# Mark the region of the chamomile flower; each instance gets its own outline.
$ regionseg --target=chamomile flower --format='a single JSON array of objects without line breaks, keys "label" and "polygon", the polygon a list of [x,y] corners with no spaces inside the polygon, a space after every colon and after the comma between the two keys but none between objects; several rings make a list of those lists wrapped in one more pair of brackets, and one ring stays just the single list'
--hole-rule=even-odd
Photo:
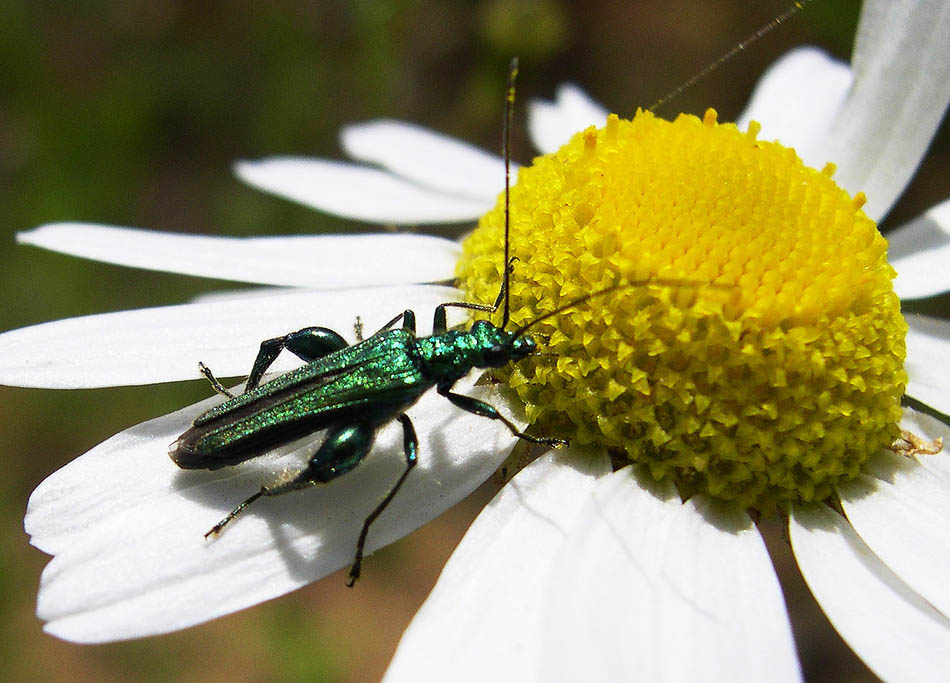
[{"label": "chamomile flower", "polygon": [[[944,586],[950,525],[947,456],[922,454],[949,432],[943,424],[897,407],[902,391],[944,413],[950,412],[947,367],[950,327],[941,319],[910,319],[905,339],[881,239],[869,221],[881,218],[909,180],[947,106],[949,13],[942,3],[866,3],[851,69],[809,49],[791,54],[766,75],[746,114],[763,125],[722,126],[711,115],[662,123],[648,114],[621,123],[572,86],[532,110],[531,133],[545,157],[523,172],[512,196],[512,218],[532,255],[516,263],[512,309],[523,319],[607,278],[676,277],[726,284],[708,291],[646,288],[635,296],[605,297],[575,317],[553,320],[548,343],[564,350],[508,377],[520,399],[491,386],[466,388],[513,414],[574,431],[576,446],[541,457],[518,474],[477,519],[402,641],[388,676],[417,679],[430,671],[475,680],[674,678],[796,678],[798,667],[781,592],[749,508],[786,510],[792,545],[805,578],[835,627],[875,672],[889,679],[948,670],[950,597]],[[238,174],[250,183],[343,216],[394,223],[465,221],[486,214],[467,245],[421,236],[223,239],[174,236],[99,226],[53,224],[23,235],[22,241],[99,260],[271,285],[349,289],[273,293],[241,297],[53,322],[0,335],[0,382],[29,386],[88,387],[192,378],[199,358],[222,376],[246,374],[260,340],[315,323],[350,331],[356,313],[370,329],[393,317],[391,301],[423,312],[461,293],[451,288],[407,284],[458,277],[472,296],[497,285],[500,262],[486,234],[498,231],[501,161],[461,143],[399,122],[376,122],[344,130],[345,151],[369,166],[305,159],[275,159],[239,164]],[[399,429],[385,429],[367,462],[331,485],[266,501],[212,544],[202,539],[210,524],[279,469],[293,467],[305,445],[223,472],[179,472],[167,457],[167,447],[213,399],[124,431],[50,476],[32,495],[25,524],[34,544],[54,556],[42,578],[37,610],[50,633],[81,642],[99,642],[173,631],[275,597],[347,565],[362,520],[403,467]],[[420,437],[420,464],[370,534],[369,551],[402,536],[467,495],[505,460],[514,442],[505,427],[447,407],[433,394],[410,411]],[[890,235],[897,295],[920,297],[943,293],[950,205],[945,203]],[[655,174],[618,184],[611,165],[628,162],[633,148],[636,167]],[[632,248],[624,235],[588,231],[620,222],[643,228]],[[728,223],[739,210],[759,241],[738,239]],[[831,215],[836,237],[815,238],[815,212]],[[887,449],[902,432],[918,436],[900,456]],[[635,463],[615,470],[606,447]],[[695,191],[711,178],[726,194]],[[695,217],[716,214],[722,222],[696,225]]]}]

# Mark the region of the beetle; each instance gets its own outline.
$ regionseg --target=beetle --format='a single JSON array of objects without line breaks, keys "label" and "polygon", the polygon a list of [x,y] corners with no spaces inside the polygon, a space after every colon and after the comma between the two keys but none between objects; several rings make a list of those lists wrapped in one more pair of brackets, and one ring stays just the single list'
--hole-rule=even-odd
[{"label": "beetle", "polygon": [[[406,467],[397,481],[363,523],[347,585],[352,587],[360,574],[365,543],[370,526],[390,503],[417,462],[418,439],[406,410],[432,387],[460,409],[504,423],[516,438],[555,447],[566,445],[566,440],[527,435],[489,403],[451,391],[455,383],[474,368],[497,368],[537,353],[536,340],[524,333],[532,325],[580,301],[575,301],[515,330],[505,330],[509,320],[508,280],[513,264],[508,251],[508,197],[510,181],[509,129],[511,124],[517,63],[516,58],[509,69],[504,136],[505,162],[505,267],[499,294],[492,305],[448,301],[435,307],[432,336],[417,337],[415,312],[406,309],[369,338],[350,345],[335,331],[322,327],[310,327],[262,342],[242,394],[236,396],[223,387],[205,365],[199,362],[200,371],[228,400],[199,415],[169,450],[170,458],[182,469],[215,469],[238,464],[306,435],[326,429],[326,436],[305,467],[291,480],[261,489],[236,507],[206,534],[206,538],[217,534],[256,500],[328,482],[355,468],[370,451],[379,428],[395,419],[402,425]],[[503,320],[500,328],[487,320],[476,320],[468,330],[448,330],[445,310],[451,306],[494,314],[503,303]],[[262,384],[263,375],[283,349],[304,360],[307,364]]]}]

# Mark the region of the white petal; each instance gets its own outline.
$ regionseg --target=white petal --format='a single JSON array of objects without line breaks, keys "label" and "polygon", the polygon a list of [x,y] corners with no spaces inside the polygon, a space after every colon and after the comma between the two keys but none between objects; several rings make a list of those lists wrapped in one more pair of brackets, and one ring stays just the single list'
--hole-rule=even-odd
[{"label": "white petal", "polygon": [[950,667],[950,622],[904,583],[861,541],[844,518],[823,505],[795,506],[789,521],[791,541],[798,564],[811,591],[840,635],[871,669],[884,680],[931,681],[945,680]]},{"label": "white petal", "polygon": [[797,680],[800,674],[782,595],[763,541],[748,515],[736,508],[695,497],[683,505],[672,486],[655,483],[647,471],[634,466],[599,480],[563,545],[548,583],[540,681],[688,680]]},{"label": "white petal", "polygon": [[749,122],[755,120],[763,126],[759,138],[770,140],[777,140],[787,147],[793,147],[808,165],[821,168],[827,160],[826,152],[816,145],[822,140],[843,100],[852,81],[851,71],[847,66],[814,47],[800,47],[786,54],[768,68],[759,81],[745,110],[736,122],[742,131],[747,129]]},{"label": "white petal", "polygon": [[907,353],[905,368],[910,377],[905,393],[945,414],[950,414],[950,365],[946,361],[950,356],[950,321],[910,313],[906,317],[909,327],[906,339]]},{"label": "white petal", "polygon": [[[31,496],[25,524],[35,546],[55,554],[42,576],[37,610],[48,632],[65,639],[89,643],[132,638],[174,631],[276,597],[352,563],[357,535],[364,519],[404,469],[401,428],[392,424],[381,431],[376,448],[359,468],[326,485],[259,501],[214,540],[206,541],[202,535],[233,506],[268,481],[294,458],[265,456],[220,472],[178,470],[167,456],[167,445],[182,432],[201,407],[195,406],[123,432],[48,477]],[[420,439],[419,462],[396,497],[370,530],[367,547],[370,551],[398,539],[434,517],[467,495],[501,463],[514,440],[504,425],[455,409],[432,391],[410,410]],[[492,390],[466,391],[498,404],[499,398]],[[364,581],[372,580],[373,562],[364,563]]]},{"label": "white petal", "polygon": [[48,224],[16,236],[19,242],[94,260],[147,269],[261,284],[341,289],[346,287],[431,282],[451,278],[460,253],[460,246],[454,241],[431,236],[402,234],[302,236],[241,238],[180,234],[102,225],[75,223]]},{"label": "white petal", "polygon": [[[11,331],[0,335],[0,383],[15,386],[69,388],[133,385],[198,378],[197,363],[203,361],[220,377],[247,375],[263,340],[313,325],[329,327],[352,339],[355,319],[360,315],[366,331],[375,331],[407,307],[419,311],[420,333],[428,330],[429,313],[440,303],[459,297],[456,289],[432,286],[405,286],[321,292],[301,292],[134,310],[60,320]],[[295,365],[290,354],[281,354],[273,370],[285,370]]]},{"label": "white petal", "polygon": [[345,151],[356,160],[379,165],[399,176],[429,188],[449,194],[494,204],[504,184],[504,165],[502,159],[465,142],[409,123],[392,120],[379,120],[366,123],[346,126],[341,132],[341,143]]},{"label": "white petal", "polygon": [[265,304],[268,299],[272,297],[285,294],[292,295],[300,293],[300,288],[292,287],[255,287],[251,288],[244,288],[205,292],[197,295],[190,299],[190,303],[200,303],[223,302],[235,300],[242,300],[248,305],[254,305],[253,299],[260,298]]},{"label": "white petal", "polygon": [[[946,579],[950,570],[950,484],[911,458],[886,451],[876,455],[859,478],[839,487],[842,506],[854,529],[874,553],[900,578],[945,615],[950,615],[950,587]],[[948,458],[945,454],[921,455],[919,459]],[[950,437],[950,430],[944,429],[946,437]]]},{"label": "white petal", "polygon": [[387,681],[437,680],[450,671],[452,681],[531,680],[536,670],[542,608],[543,578],[570,525],[597,479],[612,470],[608,456],[572,449],[566,452],[550,452],[519,473],[479,515],[446,565],[436,585],[403,636],[386,676]]},{"label": "white petal", "polygon": [[579,87],[569,82],[559,86],[556,94],[555,101],[533,100],[529,103],[528,118],[529,133],[534,146],[543,154],[555,152],[576,133],[592,125],[603,126],[609,112]]},{"label": "white petal", "polygon": [[894,284],[896,293],[903,299],[908,299],[933,296],[950,290],[950,204],[950,200],[946,200],[909,223],[887,234],[889,244],[888,255],[890,263],[899,272]]},{"label": "white petal", "polygon": [[863,210],[876,221],[886,214],[913,175],[944,115],[950,95],[950,4],[944,0],[865,0],[851,63],[855,80],[822,145],[828,159],[838,165],[835,181],[851,192],[864,191],[869,199]]},{"label": "white petal", "polygon": [[493,207],[495,198],[478,199],[448,194],[406,181],[380,170],[341,162],[293,157],[276,157],[255,161],[243,161],[235,164],[235,173],[244,181],[257,188],[338,216],[377,223],[405,224],[465,222],[474,220]]}]

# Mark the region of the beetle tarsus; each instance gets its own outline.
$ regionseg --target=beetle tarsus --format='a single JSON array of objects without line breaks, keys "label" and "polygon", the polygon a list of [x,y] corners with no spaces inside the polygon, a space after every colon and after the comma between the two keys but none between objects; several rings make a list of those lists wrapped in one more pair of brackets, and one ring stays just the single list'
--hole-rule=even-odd
[{"label": "beetle tarsus", "polygon": [[349,588],[353,588],[357,580],[359,579],[361,571],[362,556],[358,555],[350,569],[346,586]]},{"label": "beetle tarsus", "polygon": [[213,374],[209,367],[202,362],[199,361],[198,366],[200,372],[210,383],[216,392],[230,398],[235,398],[235,395],[222,385]]},{"label": "beetle tarsus", "polygon": [[205,539],[212,537],[216,537],[223,529],[227,525],[239,515],[251,504],[264,495],[266,495],[267,489],[263,485],[260,490],[235,507],[226,517],[212,527],[208,532],[204,534]]}]

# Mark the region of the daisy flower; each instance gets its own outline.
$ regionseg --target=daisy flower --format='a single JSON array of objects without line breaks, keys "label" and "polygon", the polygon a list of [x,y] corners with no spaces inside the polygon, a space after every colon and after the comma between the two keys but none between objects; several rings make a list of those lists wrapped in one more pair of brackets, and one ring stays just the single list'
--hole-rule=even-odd
[{"label": "daisy flower", "polygon": [[[950,467],[937,442],[950,434],[943,422],[899,407],[902,394],[950,414],[947,367],[950,325],[939,319],[901,316],[897,296],[920,298],[945,292],[950,202],[890,233],[890,267],[876,226],[910,180],[950,100],[950,11],[940,2],[867,2],[850,68],[809,49],[792,53],[767,72],[739,125],[719,124],[714,113],[664,122],[645,112],[621,122],[571,85],[531,109],[530,134],[545,156],[521,171],[512,195],[513,321],[525,322],[579,294],[622,279],[685,278],[727,285],[723,288],[647,288],[590,302],[537,332],[555,354],[512,368],[506,384],[462,388],[543,431],[572,435],[572,448],[545,454],[521,470],[475,521],[401,642],[387,677],[418,680],[429,673],[468,679],[798,678],[799,669],[781,592],[755,521],[759,512],[786,515],[792,548],[807,583],[837,630],[874,672],[887,679],[935,677],[950,669],[950,595],[945,586],[950,528]],[[409,235],[233,239],[176,236],[100,226],[56,224],[21,235],[21,241],[72,254],[135,266],[319,291],[280,290],[49,323],[0,335],[0,382],[26,386],[91,387],[193,378],[200,358],[221,376],[246,374],[261,340],[318,322],[348,333],[357,312],[368,330],[393,317],[392,302],[422,312],[464,294],[453,288],[411,282],[458,280],[465,296],[490,301],[498,287],[501,160],[458,142],[403,123],[384,121],[346,128],[342,137],[347,154],[368,165],[290,158],[238,164],[238,175],[252,184],[342,216],[404,224],[483,219],[466,243]],[[401,433],[386,427],[363,465],[329,485],[265,501],[211,544],[202,539],[209,526],[276,472],[296,467],[311,446],[300,443],[222,472],[181,472],[167,458],[167,448],[215,398],[123,431],[47,478],[31,496],[25,524],[34,544],[54,556],[42,576],[37,610],[50,633],[79,642],[100,642],[169,632],[275,597],[349,564],[361,522],[403,469]],[[368,551],[401,537],[464,497],[506,460],[514,442],[505,426],[451,409],[433,393],[409,411],[420,437],[420,463],[370,534]]]}]

